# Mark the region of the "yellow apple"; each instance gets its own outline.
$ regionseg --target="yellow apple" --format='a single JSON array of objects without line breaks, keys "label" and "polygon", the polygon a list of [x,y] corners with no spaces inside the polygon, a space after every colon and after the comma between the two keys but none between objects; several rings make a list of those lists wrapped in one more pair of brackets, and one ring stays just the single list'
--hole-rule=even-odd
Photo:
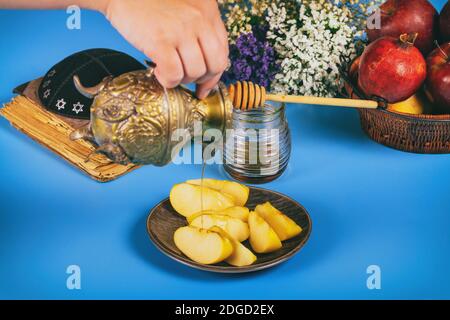
[{"label": "yellow apple", "polygon": [[239,219],[245,222],[247,222],[248,221],[249,209],[245,207],[242,207],[235,206],[219,211],[205,210],[192,215],[187,219],[189,223],[196,218],[201,215],[221,215],[228,216],[230,217]]},{"label": "yellow apple", "polygon": [[282,247],[282,243],[276,233],[268,223],[255,212],[251,211],[249,214],[249,218],[248,220],[250,231],[250,243],[254,251],[258,253],[266,253],[274,251],[279,249]]},{"label": "yellow apple", "polygon": [[[250,190],[247,186],[232,181],[224,180],[207,179],[203,179],[203,185],[212,189],[231,195],[235,200],[235,204],[238,206],[244,206],[248,199]],[[189,180],[185,183],[196,185],[201,185],[202,181],[200,178],[195,180]]]},{"label": "yellow apple", "polygon": [[221,262],[230,256],[233,251],[233,244],[229,239],[220,235],[219,233],[204,229],[197,228],[192,226],[185,226],[177,229],[174,234],[174,240],[175,244],[180,251],[192,260],[202,264],[213,264]]},{"label": "yellow apple", "polygon": [[228,196],[217,191],[206,187],[202,187],[185,183],[175,185],[171,190],[170,195],[170,201],[173,208],[180,214],[186,217],[188,217],[203,210],[211,210],[218,211],[235,206],[234,199],[230,196]]},{"label": "yellow apple", "polygon": [[219,233],[223,237],[228,238],[231,242],[233,246],[233,251],[231,255],[227,258],[225,260],[228,264],[239,267],[243,266],[247,266],[253,264],[258,258],[246,247],[238,241],[232,237],[225,231],[221,227],[214,226],[209,230]]},{"label": "yellow apple", "polygon": [[431,114],[431,104],[428,100],[426,96],[422,91],[418,91],[418,92],[406,100],[393,104],[388,104],[388,110],[396,112],[412,114]]},{"label": "yellow apple", "polygon": [[266,202],[266,203],[256,206],[255,210],[274,230],[282,242],[283,241],[291,238],[301,233],[302,228],[298,225],[291,219],[276,208],[272,206],[270,202]]},{"label": "yellow apple", "polygon": [[217,226],[225,230],[232,237],[240,242],[245,241],[249,236],[249,229],[248,224],[239,219],[227,216],[214,214],[212,215],[202,215],[198,216],[190,222],[190,225],[195,227],[208,229],[214,226]]}]

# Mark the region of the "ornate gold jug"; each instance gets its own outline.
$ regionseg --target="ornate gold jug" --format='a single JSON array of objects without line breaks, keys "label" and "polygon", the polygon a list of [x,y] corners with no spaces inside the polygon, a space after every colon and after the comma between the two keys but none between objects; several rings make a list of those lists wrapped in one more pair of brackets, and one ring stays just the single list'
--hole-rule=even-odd
[{"label": "ornate gold jug", "polygon": [[98,145],[96,152],[104,154],[114,162],[124,164],[131,163],[161,166],[168,164],[172,159],[172,150],[180,142],[172,136],[177,129],[185,129],[193,138],[194,134],[194,120],[202,121],[203,133],[206,129],[213,128],[223,131],[231,126],[232,113],[233,109],[226,86],[221,83],[205,100],[198,100],[190,90],[180,86],[173,89],[166,89],[161,86],[154,75],[154,66],[150,64],[148,69],[130,72],[114,78],[108,77],[96,86],[88,88],[84,87],[78,77],[74,76],[75,87],[84,95],[94,99],[91,109],[91,120],[89,126],[77,130],[72,133],[71,139],[86,139]]}]

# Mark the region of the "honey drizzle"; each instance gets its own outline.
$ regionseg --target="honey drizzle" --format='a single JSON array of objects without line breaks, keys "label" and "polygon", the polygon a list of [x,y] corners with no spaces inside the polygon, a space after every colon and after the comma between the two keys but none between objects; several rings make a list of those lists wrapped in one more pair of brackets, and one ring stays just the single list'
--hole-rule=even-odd
[{"label": "honey drizzle", "polygon": [[[202,164],[201,179],[200,183],[201,193],[201,198],[200,196],[201,202],[201,212],[205,211],[204,210],[203,205],[203,185],[204,177],[205,173],[206,163],[203,152],[203,149],[202,151]],[[204,228],[203,214],[201,217],[201,224],[203,230]]]}]

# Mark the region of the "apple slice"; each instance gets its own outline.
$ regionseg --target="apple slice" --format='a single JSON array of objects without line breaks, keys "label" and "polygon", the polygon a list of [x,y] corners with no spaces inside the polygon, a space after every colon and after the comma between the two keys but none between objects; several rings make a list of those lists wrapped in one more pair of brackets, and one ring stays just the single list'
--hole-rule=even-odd
[{"label": "apple slice", "polygon": [[214,264],[223,261],[231,255],[233,251],[233,246],[231,241],[227,238],[220,235],[219,233],[204,229],[200,229],[192,226],[185,226],[177,229],[174,234],[174,243],[181,252],[194,261],[203,264]]},{"label": "apple slice", "polygon": [[220,227],[214,226],[209,230],[219,233],[223,237],[228,238],[231,242],[233,246],[233,251],[231,255],[227,258],[225,260],[228,264],[239,267],[243,266],[247,266],[252,264],[258,259],[249,249],[229,235],[229,234]]},{"label": "apple slice", "polygon": [[274,230],[282,242],[283,241],[291,238],[301,233],[302,228],[298,225],[291,219],[273,206],[270,202],[266,202],[266,203],[256,206],[255,210]]},{"label": "apple slice", "polygon": [[[248,199],[250,190],[247,186],[232,181],[224,180],[207,179],[203,179],[203,186],[208,187],[221,192],[231,195],[235,200],[235,204],[238,206],[244,206]],[[197,179],[195,180],[189,180],[185,183],[196,185],[201,185],[201,179]]]},{"label": "apple slice", "polygon": [[239,219],[245,222],[247,222],[248,221],[249,209],[245,207],[242,207],[235,206],[219,211],[205,210],[189,216],[187,220],[188,220],[188,224],[189,223],[199,216],[204,215],[221,215],[228,216],[230,217]]},{"label": "apple slice", "polygon": [[200,215],[190,222],[190,225],[196,227],[201,228],[208,229],[214,226],[217,226],[223,229],[231,236],[235,239],[240,242],[245,241],[249,236],[249,229],[248,224],[239,219],[227,216],[214,214],[212,215]]},{"label": "apple slice", "polygon": [[[185,183],[175,185],[171,190],[170,195],[170,201],[173,208],[180,214],[186,217],[203,210],[210,210],[219,211],[235,205],[231,196],[228,196],[217,191],[206,187],[202,187]],[[203,202],[203,207],[201,203],[201,202]]]},{"label": "apple slice", "polygon": [[231,195],[235,200],[236,205],[239,206],[244,206],[246,203],[248,199],[250,191],[249,187],[239,183],[231,181],[226,181],[225,179],[223,189],[222,187],[221,192]]},{"label": "apple slice", "polygon": [[258,253],[266,253],[274,251],[279,249],[282,247],[282,243],[276,233],[265,220],[258,215],[258,213],[251,211],[249,214],[249,220],[248,220],[250,231],[250,243],[254,251]]},{"label": "apple slice", "polygon": [[238,206],[234,206],[221,211],[221,213],[220,214],[232,217],[237,218],[245,222],[249,221],[248,220],[249,210],[247,207]]},{"label": "apple slice", "polygon": [[[225,181],[226,180],[219,180],[208,178],[204,178],[203,181],[203,186],[205,186],[213,189],[219,191],[224,187]],[[200,186],[202,182],[202,179],[190,179],[192,180],[187,180],[186,183],[187,183]]]}]

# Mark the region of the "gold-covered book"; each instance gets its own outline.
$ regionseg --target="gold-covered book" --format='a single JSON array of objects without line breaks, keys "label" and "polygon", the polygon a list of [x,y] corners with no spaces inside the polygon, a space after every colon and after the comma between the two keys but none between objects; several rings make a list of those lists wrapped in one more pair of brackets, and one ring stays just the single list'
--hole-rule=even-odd
[{"label": "gold-covered book", "polygon": [[0,114],[9,121],[11,125],[31,138],[35,141],[44,146],[92,178],[100,182],[107,182],[115,179],[137,168],[139,166],[131,164],[127,165],[122,165],[114,163],[104,155],[93,153],[95,146],[88,142],[83,140],[71,140],[70,135],[73,130],[85,124],[78,120],[73,120],[56,115],[48,111],[40,105],[30,91],[36,84],[31,82],[23,92],[4,105],[0,110]]}]

